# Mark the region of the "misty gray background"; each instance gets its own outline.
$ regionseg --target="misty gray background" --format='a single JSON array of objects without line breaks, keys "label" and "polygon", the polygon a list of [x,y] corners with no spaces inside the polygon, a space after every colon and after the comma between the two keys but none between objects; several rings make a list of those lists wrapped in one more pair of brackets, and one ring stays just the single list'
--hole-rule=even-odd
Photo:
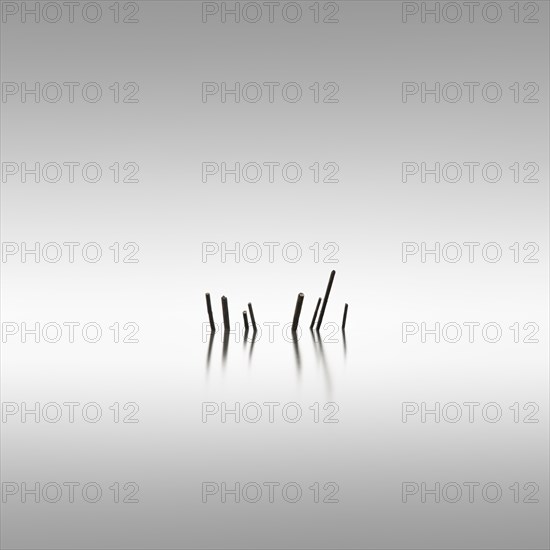
[{"label": "misty gray background", "polygon": [[[22,263],[15,257],[2,264],[3,322],[96,321],[105,329],[100,343],[22,343],[15,338],[2,345],[2,402],[96,401],[104,405],[137,401],[139,423],[22,423],[12,418],[2,424],[1,481],[97,481],[104,489],[116,481],[139,483],[139,504],[114,504],[106,497],[98,503],[22,503],[13,498],[2,506],[2,547],[18,548],[548,548],[548,2],[539,2],[538,24],[514,24],[506,1],[500,23],[401,23],[401,2],[339,1],[338,24],[314,24],[306,7],[300,23],[201,23],[201,1],[139,2],[138,24],[113,24],[104,1],[105,16],[97,23],[21,23],[16,17],[1,25],[1,81],[97,81],[107,95],[100,103],[22,103],[15,97],[2,104],[1,150],[3,162],[137,162],[140,183],[116,184],[106,178],[97,183],[20,183],[15,177],[2,185],[2,242],[101,242],[106,259],[98,263]],[[221,322],[220,296],[228,295],[232,322],[251,300],[259,322],[291,322],[297,293],[305,293],[298,369],[294,348],[277,333],[275,343],[230,343],[224,363],[220,335],[215,336],[209,366],[200,328],[207,318],[203,292],[211,292],[216,322]],[[306,90],[313,82],[338,82],[338,104],[290,103],[201,102],[201,82],[297,81]],[[498,162],[502,167],[532,161],[540,165],[538,184],[514,184],[507,169],[500,183],[402,183],[401,162]],[[497,81],[508,95],[500,103],[401,103],[402,81]],[[401,402],[497,401],[508,415],[500,423],[401,423]],[[401,242],[497,241],[508,255],[498,263],[401,263]],[[305,178],[299,183],[201,183],[201,162],[300,162]],[[300,482],[305,496],[299,503],[201,503],[201,482]],[[401,343],[401,322],[498,322],[505,331],[500,343]],[[498,482],[505,492],[500,503],[401,503],[401,482]],[[305,418],[297,424],[200,421],[203,402],[299,402]],[[305,255],[299,262],[252,263],[201,259],[201,242],[299,242]],[[317,297],[323,294],[331,269],[338,271],[324,321],[340,323],[344,302],[350,303],[346,340],[314,347],[307,329]],[[313,184],[307,167],[317,161],[339,163],[339,184]],[[539,104],[512,103],[507,86],[530,80],[540,84]],[[116,321],[139,324],[139,344],[113,344],[107,327]],[[340,484],[339,504],[313,504],[307,487],[315,482]],[[107,88],[111,83],[137,81],[139,104],[112,103]],[[538,402],[538,424],[514,424],[506,408],[513,403]],[[538,264],[514,264],[507,248],[515,242],[538,242]],[[138,242],[138,264],[112,263],[108,247],[114,242]],[[514,323],[538,322],[539,344],[514,344],[508,327]],[[312,423],[308,406],[333,401],[339,405],[338,424]],[[538,482],[539,504],[514,504],[508,485]],[[313,263],[309,245],[338,242],[338,264]]]}]

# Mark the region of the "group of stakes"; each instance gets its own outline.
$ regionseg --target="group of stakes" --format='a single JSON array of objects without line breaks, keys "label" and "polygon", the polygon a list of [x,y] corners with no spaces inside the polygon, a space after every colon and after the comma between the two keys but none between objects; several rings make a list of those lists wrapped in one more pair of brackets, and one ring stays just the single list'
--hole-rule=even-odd
[{"label": "group of stakes", "polygon": [[[317,322],[316,331],[320,330],[334,279],[336,273],[333,269],[331,273]],[[297,298],[291,331],[296,332],[297,331],[304,298],[304,293],[299,293]],[[228,302],[226,297],[222,295],[221,300],[222,304],[223,322],[225,330],[229,330],[230,324],[229,317]],[[210,294],[206,293],[206,300],[208,316],[212,333],[216,332],[216,327],[213,316]],[[247,304],[253,331],[256,332],[257,327],[251,302]],[[322,298],[318,298],[312,321],[311,322],[310,329],[314,328]],[[348,308],[348,304],[346,303],[344,309],[341,331],[345,331]],[[245,331],[248,331],[249,327],[247,312],[243,310],[243,316]]]}]

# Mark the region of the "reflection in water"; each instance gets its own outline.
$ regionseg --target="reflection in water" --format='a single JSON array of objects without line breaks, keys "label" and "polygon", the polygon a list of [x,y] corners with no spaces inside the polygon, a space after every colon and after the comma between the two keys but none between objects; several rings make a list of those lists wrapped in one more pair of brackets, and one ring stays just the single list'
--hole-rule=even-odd
[{"label": "reflection in water", "polygon": [[230,330],[226,329],[224,333],[223,340],[222,362],[223,366],[225,366],[227,358],[228,346],[229,342]]},{"label": "reflection in water", "polygon": [[212,350],[215,333],[211,331],[209,339],[207,355],[206,364],[207,371],[209,370],[211,357]]},{"label": "reflection in water", "polygon": [[[323,343],[323,338],[319,331],[310,329],[311,337],[317,363],[321,365],[329,393],[332,392],[332,381],[330,371],[330,366],[327,360]],[[292,343],[294,352],[297,374],[300,375],[302,371],[302,357],[300,349],[301,344],[297,332],[292,332]],[[247,345],[250,344],[249,355],[249,363],[251,363],[255,344],[258,339],[258,330],[252,330],[252,334],[250,339],[248,338],[250,330],[246,328],[243,335],[243,346],[245,350]],[[222,366],[226,366],[227,359],[228,355],[229,341],[231,333],[228,329],[223,332],[222,359]],[[209,336],[206,360],[206,371],[209,371],[210,367],[213,344],[216,334],[212,332]],[[342,331],[342,337],[344,357],[347,357],[347,344],[345,331]],[[331,340],[331,342],[336,342],[336,340]]]},{"label": "reflection in water", "polygon": [[300,355],[298,337],[296,332],[292,332],[292,338],[295,355],[297,373],[300,374],[301,368],[301,357]]},{"label": "reflection in water", "polygon": [[344,353],[344,357],[347,357],[347,349],[346,338],[346,334],[345,329],[342,329],[343,347]]},{"label": "reflection in water", "polygon": [[257,330],[258,329],[254,328],[252,336],[251,344],[249,354],[249,362],[251,361],[252,357],[253,350],[256,340]]},{"label": "reflection in water", "polygon": [[332,392],[332,383],[330,375],[330,369],[325,356],[324,349],[322,341],[322,337],[317,330],[317,339],[315,338],[315,334],[311,330],[314,345],[318,351],[318,358],[320,358],[321,365],[322,365],[329,394],[329,396]]},{"label": "reflection in water", "polygon": [[319,332],[315,330],[311,329],[310,328],[310,333],[312,338],[313,346],[316,360],[316,364],[319,365],[320,361],[320,355],[318,347],[318,343],[321,338],[321,336]]}]

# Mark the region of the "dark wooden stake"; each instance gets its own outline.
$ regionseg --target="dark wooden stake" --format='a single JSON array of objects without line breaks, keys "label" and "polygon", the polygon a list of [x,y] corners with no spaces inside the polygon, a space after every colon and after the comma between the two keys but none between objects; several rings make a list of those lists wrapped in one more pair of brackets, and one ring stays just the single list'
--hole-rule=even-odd
[{"label": "dark wooden stake", "polygon": [[343,317],[342,326],[342,331],[344,331],[346,326],[347,315],[348,311],[348,304],[346,303],[345,305]]},{"label": "dark wooden stake", "polygon": [[323,301],[316,328],[317,331],[319,331],[321,327],[329,297],[336,272],[333,270],[330,275],[329,281],[327,287]]},{"label": "dark wooden stake", "polygon": [[314,313],[313,318],[311,322],[310,329],[313,329],[317,316],[318,312],[321,302],[321,297],[319,297],[317,303]]},{"label": "dark wooden stake", "polygon": [[207,293],[205,294],[206,298],[207,309],[211,331],[213,334],[216,330],[213,315],[211,303],[210,295],[211,294]]},{"label": "dark wooden stake", "polygon": [[248,309],[250,314],[250,318],[252,325],[254,331],[258,330],[257,329],[256,323],[253,310],[252,308],[252,304],[250,303],[248,303]]},{"label": "dark wooden stake", "polygon": [[303,302],[304,298],[304,294],[303,293],[299,293],[296,304],[295,309],[292,326],[292,332],[296,332],[297,330]]},{"label": "dark wooden stake", "polygon": [[222,303],[223,319],[224,326],[224,330],[226,331],[230,329],[230,324],[228,306],[227,298],[223,295],[221,299]]}]

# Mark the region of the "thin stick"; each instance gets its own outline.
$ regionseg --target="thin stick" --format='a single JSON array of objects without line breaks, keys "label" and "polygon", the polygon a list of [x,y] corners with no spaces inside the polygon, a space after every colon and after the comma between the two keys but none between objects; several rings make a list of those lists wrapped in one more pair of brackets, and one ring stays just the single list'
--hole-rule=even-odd
[{"label": "thin stick", "polygon": [[313,329],[317,316],[318,312],[321,302],[321,297],[319,297],[318,300],[314,313],[313,318],[311,322],[310,329]]},{"label": "thin stick", "polygon": [[249,325],[248,321],[247,312],[245,311],[243,311],[243,318],[245,331],[248,331],[249,329]]},{"label": "thin stick", "polygon": [[228,305],[227,298],[223,295],[221,299],[222,303],[223,319],[224,327],[224,331],[226,331],[230,329],[230,323],[229,318]]},{"label": "thin stick", "polygon": [[257,329],[256,323],[255,319],[254,314],[251,303],[248,303],[248,308],[253,329],[255,332]]},{"label": "thin stick", "polygon": [[210,295],[211,294],[207,293],[205,294],[206,298],[207,309],[209,320],[209,321],[212,333],[216,331],[213,315],[211,303]]},{"label": "thin stick", "polygon": [[292,332],[296,332],[297,330],[303,302],[304,298],[304,294],[303,293],[299,293],[297,299],[292,326]]},{"label": "thin stick", "polygon": [[348,304],[346,303],[345,305],[343,317],[342,326],[342,331],[344,331],[346,326],[347,315],[348,311]]},{"label": "thin stick", "polygon": [[316,329],[318,331],[320,330],[325,311],[331,290],[335,275],[335,270],[333,270],[330,275],[329,281],[327,287],[322,305],[317,324]]}]

